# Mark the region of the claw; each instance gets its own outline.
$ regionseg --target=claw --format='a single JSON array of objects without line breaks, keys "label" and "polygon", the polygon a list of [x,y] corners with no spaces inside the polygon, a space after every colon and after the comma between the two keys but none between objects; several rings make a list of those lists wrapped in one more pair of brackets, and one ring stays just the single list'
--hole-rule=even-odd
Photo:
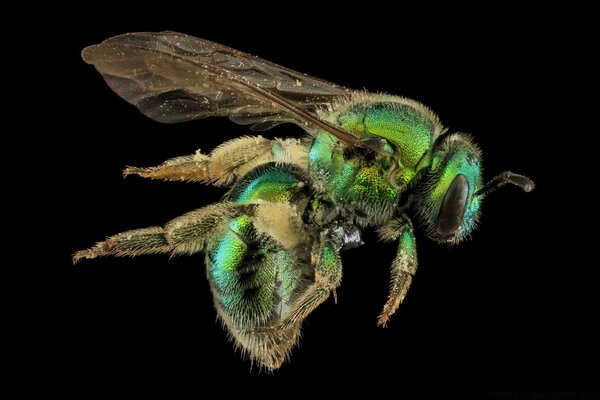
[{"label": "claw", "polygon": [[108,251],[112,245],[108,242],[99,242],[93,247],[75,252],[72,256],[72,261],[74,265],[78,263],[84,259],[93,259],[103,255],[109,254]]},{"label": "claw", "polygon": [[138,175],[143,176],[144,170],[143,168],[135,167],[131,167],[127,166],[123,171],[123,177],[126,177],[130,175]]},{"label": "claw", "polygon": [[377,323],[378,328],[379,327],[386,328],[387,326],[388,321],[390,317],[389,311],[385,310],[379,315]]},{"label": "claw", "polygon": [[385,328],[387,327],[387,323],[388,319],[380,316],[378,319],[377,324],[378,327]]}]

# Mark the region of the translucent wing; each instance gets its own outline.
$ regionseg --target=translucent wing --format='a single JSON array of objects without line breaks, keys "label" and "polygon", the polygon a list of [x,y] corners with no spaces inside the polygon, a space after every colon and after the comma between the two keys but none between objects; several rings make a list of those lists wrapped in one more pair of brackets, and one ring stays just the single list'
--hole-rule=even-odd
[{"label": "translucent wing", "polygon": [[355,135],[318,118],[315,112],[317,108],[331,104],[334,99],[352,94],[350,90],[321,80],[304,75],[250,55],[213,42],[174,32],[145,33],[141,32],[119,35],[84,49],[81,56],[87,63],[93,64],[113,90],[124,99],[139,108],[145,115],[159,122],[171,123],[216,116],[226,116],[239,124],[253,124],[254,129],[263,130],[284,122],[296,122],[306,127],[323,129],[347,143],[364,147]]}]

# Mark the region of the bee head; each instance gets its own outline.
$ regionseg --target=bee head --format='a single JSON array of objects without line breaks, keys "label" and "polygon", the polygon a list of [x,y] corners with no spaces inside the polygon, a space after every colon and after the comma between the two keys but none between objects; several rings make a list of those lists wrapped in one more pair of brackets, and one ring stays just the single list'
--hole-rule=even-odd
[{"label": "bee head", "polygon": [[417,204],[419,217],[426,228],[427,234],[433,240],[445,243],[456,244],[471,233],[477,223],[481,202],[485,195],[497,187],[510,183],[518,186],[527,192],[533,190],[534,184],[529,178],[506,171],[497,176],[484,185],[482,180],[481,151],[466,134],[454,133],[442,139],[434,150],[430,168],[417,191]]},{"label": "bee head", "polygon": [[432,157],[431,166],[417,192],[419,217],[426,227],[429,237],[439,242],[457,243],[474,229],[478,219],[481,197],[474,194],[482,186],[481,173],[481,152],[467,135],[456,133],[445,137],[437,146]]}]

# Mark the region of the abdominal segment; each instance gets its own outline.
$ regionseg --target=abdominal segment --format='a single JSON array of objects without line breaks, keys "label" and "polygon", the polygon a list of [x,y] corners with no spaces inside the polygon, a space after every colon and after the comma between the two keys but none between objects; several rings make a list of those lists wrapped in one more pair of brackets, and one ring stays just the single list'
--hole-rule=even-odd
[{"label": "abdominal segment", "polygon": [[[249,176],[230,192],[230,198],[237,202],[255,205],[250,212],[242,213],[228,220],[206,251],[207,274],[214,297],[215,306],[222,321],[239,348],[254,361],[269,369],[276,369],[284,362],[287,355],[298,339],[301,321],[286,325],[296,300],[315,279],[307,256],[308,236],[297,205],[289,202],[302,187],[296,174],[285,169],[262,168]],[[264,179],[265,174],[269,175],[269,179]]]}]

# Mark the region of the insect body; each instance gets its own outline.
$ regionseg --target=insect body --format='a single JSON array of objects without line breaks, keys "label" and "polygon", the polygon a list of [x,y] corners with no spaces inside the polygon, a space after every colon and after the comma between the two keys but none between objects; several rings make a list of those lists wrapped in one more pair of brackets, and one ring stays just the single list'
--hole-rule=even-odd
[{"label": "insect body", "polygon": [[297,341],[303,320],[339,287],[342,275],[341,250],[362,244],[361,229],[377,228],[382,239],[397,242],[397,254],[392,262],[389,297],[377,322],[384,327],[405,296],[417,267],[416,246],[410,215],[418,217],[430,238],[443,243],[457,243],[475,228],[482,198],[492,189],[510,182],[529,192],[534,187],[532,180],[506,171],[483,185],[480,149],[462,133],[447,134],[436,115],[423,105],[405,98],[350,90],[284,68],[218,44],[174,32],[155,33],[132,33],[114,37],[82,51],[84,60],[95,66],[116,93],[158,122],[175,122],[222,115],[260,131],[284,122],[298,123],[309,135],[302,139],[267,139],[260,136],[244,137],[226,142],[207,154],[200,153],[172,159],[152,168],[127,168],[124,173],[154,179],[207,183],[228,188],[222,202],[194,210],[159,227],[137,229],[112,236],[90,248],[73,254],[73,261],[102,256],[132,256],[161,253],[177,255],[203,252],[217,313],[238,347],[254,361],[269,369],[279,368]]}]

